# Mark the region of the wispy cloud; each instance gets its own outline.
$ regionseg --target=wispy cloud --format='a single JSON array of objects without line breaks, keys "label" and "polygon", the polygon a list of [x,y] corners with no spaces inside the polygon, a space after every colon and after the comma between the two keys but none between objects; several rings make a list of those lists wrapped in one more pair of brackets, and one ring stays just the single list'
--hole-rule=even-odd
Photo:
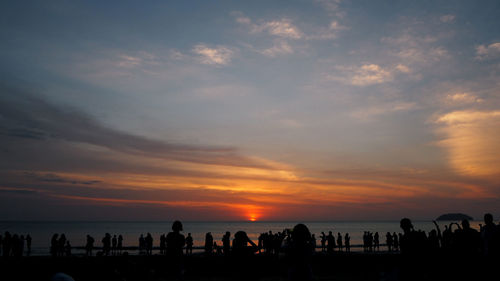
[{"label": "wispy cloud", "polygon": [[378,116],[390,114],[400,112],[406,112],[417,109],[417,104],[413,102],[389,102],[389,103],[373,106],[366,107],[352,112],[351,116],[357,119],[364,121],[370,121]]},{"label": "wispy cloud", "polygon": [[251,32],[260,32],[265,31],[274,36],[290,39],[299,39],[303,37],[302,32],[288,19],[283,19],[279,20],[275,20],[267,22],[260,24],[254,25]]},{"label": "wispy cloud", "polygon": [[280,55],[285,55],[294,53],[293,49],[287,41],[283,40],[275,40],[272,47],[257,51],[260,53],[270,57],[274,57]]},{"label": "wispy cloud", "polygon": [[342,0],[315,0],[315,2],[322,6],[330,15],[340,17],[344,16],[345,13],[341,10],[340,5],[342,2]]},{"label": "wispy cloud", "polygon": [[234,51],[229,48],[222,46],[210,47],[205,44],[199,44],[194,47],[192,51],[199,56],[199,60],[204,64],[215,65],[226,65],[230,63],[234,55]]},{"label": "wispy cloud", "polygon": [[476,59],[481,60],[496,58],[500,57],[500,42],[496,42],[489,45],[480,45],[476,47]]},{"label": "wispy cloud", "polygon": [[469,104],[480,103],[484,101],[484,100],[480,98],[476,95],[471,93],[463,92],[462,93],[458,93],[448,94],[445,98],[445,103],[449,105],[460,105]]},{"label": "wispy cloud", "polygon": [[339,81],[348,84],[356,86],[367,86],[371,85],[380,84],[392,81],[396,73],[407,73],[411,70],[409,68],[403,65],[397,65],[391,68],[387,67],[383,67],[377,64],[365,64],[358,66],[342,66],[336,67],[337,73],[327,74],[327,78],[333,80]]},{"label": "wispy cloud", "polygon": [[454,22],[454,21],[456,17],[455,15],[451,14],[446,14],[448,15],[443,15],[440,17],[440,21],[444,23],[450,23]]},{"label": "wispy cloud", "polygon": [[381,38],[381,42],[389,46],[389,55],[393,56],[400,59],[400,62],[412,66],[417,66],[420,68],[431,65],[445,59],[451,58],[447,49],[438,45],[439,41],[439,38],[435,36],[425,35],[422,36],[414,34],[414,32],[410,30],[405,30],[401,35],[392,37],[385,37]]},{"label": "wispy cloud", "polygon": [[500,138],[500,131],[495,128],[500,128],[500,111],[478,111],[469,110],[465,111],[454,111],[440,116],[436,119],[436,123],[442,125],[437,132],[445,137],[438,143],[445,148],[448,153],[448,158],[450,166],[454,168],[458,173],[471,176],[491,176],[500,174],[500,145],[498,141]]}]

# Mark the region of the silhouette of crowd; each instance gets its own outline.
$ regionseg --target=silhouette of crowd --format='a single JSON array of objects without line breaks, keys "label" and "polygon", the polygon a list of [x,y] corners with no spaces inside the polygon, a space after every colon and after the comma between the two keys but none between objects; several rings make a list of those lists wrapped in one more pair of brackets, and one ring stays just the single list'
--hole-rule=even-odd
[{"label": "silhouette of crowd", "polygon": [[60,235],[56,233],[52,235],[51,241],[50,252],[53,257],[71,256],[72,247],[71,246],[70,242],[66,237],[64,233],[63,233],[59,236]]},{"label": "silhouette of crowd", "polygon": [[399,236],[387,234],[387,243],[389,251],[398,249],[398,243],[402,254],[416,255],[427,253],[441,253],[470,256],[473,255],[483,255],[489,257],[498,257],[500,254],[500,225],[496,225],[493,221],[493,216],[490,214],[484,214],[484,225],[481,223],[479,231],[470,227],[470,222],[466,219],[462,220],[460,224],[453,222],[444,226],[443,232],[434,220],[435,228],[427,233],[421,230],[415,230],[410,219],[404,218],[400,221],[400,226],[403,231]]},{"label": "silhouette of crowd", "polygon": [[[10,232],[6,231],[3,236],[0,234],[0,254],[4,257],[8,257],[12,256],[17,257],[23,256],[25,254],[29,256],[31,252],[31,248],[32,238],[28,233],[26,236],[17,234],[11,234]],[[26,252],[25,249],[25,244],[26,246]]]}]

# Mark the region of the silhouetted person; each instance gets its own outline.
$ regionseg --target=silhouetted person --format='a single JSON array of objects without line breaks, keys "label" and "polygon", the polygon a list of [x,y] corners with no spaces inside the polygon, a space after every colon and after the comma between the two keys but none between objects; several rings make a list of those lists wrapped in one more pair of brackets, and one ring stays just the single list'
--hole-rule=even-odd
[{"label": "silhouetted person", "polygon": [[350,252],[350,238],[349,233],[346,233],[344,239],[345,246],[346,252]]},{"label": "silhouetted person", "polygon": [[461,223],[462,225],[461,229],[457,230],[455,233],[455,245],[457,253],[464,256],[473,256],[479,254],[481,250],[481,237],[478,231],[471,228],[468,220],[464,219]]},{"label": "silhouetted person", "polygon": [[449,228],[446,224],[445,226],[445,228],[442,234],[441,247],[446,251],[451,251],[452,239],[453,234],[451,230],[451,224]]},{"label": "silhouetted person", "polygon": [[400,243],[401,253],[408,255],[420,255],[425,248],[425,239],[422,234],[414,230],[411,220],[407,218],[403,218],[400,223],[400,226],[403,231],[403,237]]},{"label": "silhouetted person", "polygon": [[58,248],[59,242],[58,244],[59,238],[58,240],[58,235],[57,233],[52,236],[51,243],[50,252],[53,257],[56,257],[58,253]]},{"label": "silhouetted person", "polygon": [[374,235],[374,250],[379,251],[380,251],[380,244],[379,235],[377,231]]},{"label": "silhouetted person", "polygon": [[118,253],[121,255],[123,248],[123,238],[121,234],[118,237],[118,246],[117,244]]},{"label": "silhouetted person", "polygon": [[389,232],[387,232],[386,235],[386,242],[387,248],[389,252],[392,252],[393,240],[392,234]]},{"label": "silhouetted person", "polygon": [[241,257],[245,257],[253,254],[258,251],[258,248],[256,244],[248,238],[246,232],[242,231],[237,231],[234,236],[232,252],[234,256]]},{"label": "silhouetted person", "polygon": [[[228,230],[223,236],[222,238],[223,250],[224,255],[229,255],[230,251],[230,233]],[[259,250],[260,252],[260,248],[259,246]]]},{"label": "silhouetted person", "polygon": [[327,247],[327,251],[328,253],[332,253],[334,252],[335,244],[335,238],[332,233],[332,231],[329,231],[329,233],[327,237],[327,243],[328,241]]},{"label": "silhouetted person", "polygon": [[209,255],[212,254],[213,250],[213,246],[214,240],[213,242],[213,237],[210,232],[207,232],[205,238],[205,254]]},{"label": "silhouetted person", "polygon": [[153,241],[153,239],[150,233],[147,233],[145,240],[146,248],[146,254],[148,255],[152,255]]},{"label": "silhouetted person", "polygon": [[165,254],[166,240],[166,238],[164,234],[160,235],[160,253],[161,255]]},{"label": "silhouetted person", "polygon": [[88,256],[92,256],[92,253],[94,245],[95,239],[89,235],[87,235],[86,240],[86,245],[85,247],[86,251],[86,255]]},{"label": "silhouetted person", "polygon": [[255,271],[249,268],[248,265],[252,259],[254,253],[258,251],[258,246],[252,241],[247,236],[246,232],[242,231],[237,231],[234,235],[232,246],[231,257],[231,271],[237,275],[232,279],[237,280],[251,280],[255,279],[254,277]]},{"label": "silhouetted person", "polygon": [[67,239],[66,238],[65,234],[63,232],[60,237],[58,243],[58,255],[60,256],[64,256],[64,251]]},{"label": "silhouetted person", "polygon": [[107,256],[111,255],[110,254],[111,246],[111,235],[108,233],[106,233],[102,240],[103,248],[103,254]]},{"label": "silhouetted person", "polygon": [[190,232],[189,234],[188,232],[188,235],[185,240],[186,246],[186,255],[188,254],[192,254],[193,244],[193,239]]},{"label": "silhouetted person", "polygon": [[115,235],[113,235],[112,242],[112,255],[116,255],[117,253],[117,243],[118,245],[117,236]]},{"label": "silhouetted person", "polygon": [[338,232],[337,239],[337,243],[338,251],[341,252],[343,251],[343,247],[342,236],[340,232]]},{"label": "silhouetted person", "polygon": [[169,259],[168,262],[169,262],[168,266],[170,267],[170,271],[174,275],[173,277],[177,279],[181,279],[183,275],[183,263],[182,259],[183,255],[183,248],[185,244],[186,240],[184,236],[180,233],[183,229],[182,223],[179,221],[175,221],[172,225],[172,232],[169,232],[166,237],[166,252]]},{"label": "silhouetted person", "polygon": [[27,253],[28,257],[31,253],[32,238],[29,233],[28,235],[27,233],[26,239]]},{"label": "silhouetted person", "polygon": [[144,254],[144,250],[146,249],[146,244],[145,239],[142,233],[139,238],[139,254]]},{"label": "silhouetted person", "polygon": [[424,279],[424,270],[427,268],[419,268],[423,259],[424,261],[424,255],[426,248],[426,240],[424,232],[415,231],[412,224],[410,219],[404,217],[400,222],[400,226],[403,231],[403,235],[399,242],[400,242],[400,249],[402,257],[401,280],[420,280]]},{"label": "silhouetted person", "polygon": [[291,241],[287,251],[288,267],[288,274],[289,280],[298,280],[303,281],[312,280],[311,258],[313,251],[313,246],[311,243],[311,235],[307,227],[303,224],[297,224],[293,229],[291,233]]},{"label": "silhouetted person", "polygon": [[483,253],[487,256],[493,257],[497,257],[499,250],[500,242],[498,238],[498,232],[499,234],[498,227],[493,222],[493,216],[488,213],[484,215],[484,221],[485,225],[482,226],[481,237],[483,241]]}]

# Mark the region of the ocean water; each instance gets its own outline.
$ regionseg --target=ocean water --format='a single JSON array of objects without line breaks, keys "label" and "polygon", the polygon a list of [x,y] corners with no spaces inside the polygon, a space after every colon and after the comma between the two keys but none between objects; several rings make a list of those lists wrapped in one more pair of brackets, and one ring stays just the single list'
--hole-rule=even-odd
[{"label": "ocean water", "polygon": [[[120,235],[124,237],[123,246],[137,246],[140,235],[149,233],[153,236],[155,248],[159,246],[159,235],[170,232],[172,222],[132,222],[110,221],[106,222],[98,221],[88,222],[44,221],[24,221],[20,222],[10,221],[0,221],[0,232],[2,236],[5,231],[22,235],[30,234],[32,238],[32,255],[49,255],[50,238],[55,233],[64,233],[72,246],[84,246],[86,242],[86,235],[88,234],[95,238],[95,247],[102,246],[101,240],[105,233]],[[188,222],[183,222],[184,234],[191,233],[194,240],[194,246],[203,246],[206,232],[211,232],[217,244],[221,245],[221,238],[226,231],[230,231],[232,235],[236,232],[241,230],[246,231],[250,239],[257,242],[260,233],[271,231],[275,233],[287,229],[292,229],[297,222]],[[323,230],[327,235],[330,230],[336,235],[339,231],[343,236],[347,231],[351,237],[351,245],[362,244],[362,236],[364,231],[379,232],[381,244],[385,242],[385,233],[390,232],[400,233],[399,221],[359,221],[353,222],[337,221],[329,222],[303,222],[316,237],[318,246],[320,243],[320,235]],[[435,228],[432,221],[413,221],[414,227],[427,232]],[[479,230],[479,221],[472,221],[470,226]],[[444,225],[450,222],[438,222],[443,231]],[[74,250],[73,253],[82,253],[82,251]],[[354,252],[361,249],[352,247]]]}]

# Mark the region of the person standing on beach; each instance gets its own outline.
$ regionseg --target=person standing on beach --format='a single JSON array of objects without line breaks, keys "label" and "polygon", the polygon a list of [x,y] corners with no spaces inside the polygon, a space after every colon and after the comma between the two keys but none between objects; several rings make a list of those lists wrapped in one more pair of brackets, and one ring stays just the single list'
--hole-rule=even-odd
[{"label": "person standing on beach", "polygon": [[311,235],[309,230],[306,225],[302,224],[297,224],[293,229],[291,233],[291,242],[287,250],[286,255],[288,262],[288,276],[289,280],[296,280],[305,281],[312,280],[313,276],[312,271],[311,262],[313,251],[313,247],[311,243]]},{"label": "person standing on beach", "polygon": [[380,248],[379,235],[377,231],[374,235],[374,251],[380,251]]},{"label": "person standing on beach", "polygon": [[[230,252],[230,232],[228,231],[223,235],[222,239],[223,249],[223,254],[227,256]],[[261,241],[259,237],[259,245]],[[260,248],[259,246],[259,250],[260,252]]]},{"label": "person standing on beach", "polygon": [[123,247],[123,238],[121,234],[118,237],[118,244],[117,246],[118,250],[118,254],[121,255]]},{"label": "person standing on beach", "polygon": [[183,234],[180,233],[183,229],[182,223],[179,221],[175,221],[172,225],[172,232],[169,232],[166,237],[166,251],[168,259],[167,268],[169,272],[173,275],[174,280],[181,280],[183,276],[184,271],[183,266],[183,248],[186,243],[186,240]]},{"label": "person standing on beach", "polygon": [[186,243],[186,255],[191,254],[192,254],[193,243],[193,239],[190,232],[189,234],[188,232],[188,236],[187,236],[185,241]]},{"label": "person standing on beach", "polygon": [[153,241],[153,239],[150,233],[147,233],[145,240],[146,250],[146,254],[148,255],[152,255]]},{"label": "person standing on beach", "polygon": [[388,250],[388,252],[392,252],[392,248],[393,240],[392,234],[389,232],[387,232],[386,235],[386,243]]},{"label": "person standing on beach", "polygon": [[174,257],[179,257],[183,255],[183,248],[186,242],[186,240],[184,236],[179,232],[183,230],[182,223],[179,221],[175,221],[172,226],[173,231],[168,233],[166,239],[166,251],[169,256]]},{"label": "person standing on beach", "polygon": [[345,246],[345,250],[346,252],[350,252],[350,238],[349,233],[346,233],[344,239]]},{"label": "person standing on beach", "polygon": [[332,253],[334,252],[335,244],[335,238],[332,233],[332,231],[329,231],[329,235],[327,237],[328,244],[327,245],[327,251],[328,253]]},{"label": "person standing on beach", "polygon": [[89,235],[87,235],[86,244],[85,249],[86,247],[86,255],[88,256],[92,256],[92,251],[94,246],[94,242],[95,242],[94,238]]},{"label": "person standing on beach", "polygon": [[211,232],[207,232],[205,238],[205,254],[210,255],[212,254],[213,250],[213,235],[212,237]]},{"label": "person standing on beach", "polygon": [[[51,241],[51,245],[50,252],[53,257],[56,257],[58,252],[58,235],[57,233],[53,235]],[[5,253],[4,254],[5,256]]]},{"label": "person standing on beach", "polygon": [[116,255],[117,251],[117,238],[116,233],[114,236],[113,234],[112,243],[112,254],[113,256]]},{"label": "person standing on beach", "polygon": [[340,232],[338,232],[337,239],[337,244],[339,252],[342,252],[343,249],[342,236]]},{"label": "person standing on beach", "polygon": [[92,252],[94,244],[94,238],[89,235],[87,235],[86,241],[86,245],[85,247],[86,251],[86,255],[88,256],[92,256]]}]

